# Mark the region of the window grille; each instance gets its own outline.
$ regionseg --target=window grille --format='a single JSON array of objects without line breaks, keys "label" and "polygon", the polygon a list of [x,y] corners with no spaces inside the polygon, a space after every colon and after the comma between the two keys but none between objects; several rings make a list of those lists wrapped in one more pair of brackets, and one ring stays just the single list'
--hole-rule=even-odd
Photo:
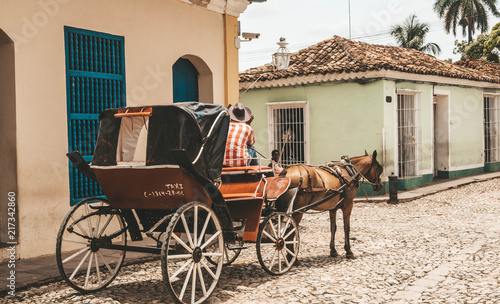
[{"label": "window grille", "polygon": [[418,162],[420,155],[420,110],[418,100],[418,95],[414,93],[403,93],[397,95],[398,139],[398,159],[399,177],[404,178],[417,176],[418,172]]},{"label": "window grille", "polygon": [[500,112],[499,103],[497,98],[493,96],[484,96],[484,145],[485,143],[484,159],[485,163],[498,162],[500,159],[499,155],[500,129]]},{"label": "window grille", "polygon": [[281,164],[285,165],[309,163],[308,126],[308,106],[307,102],[286,102],[284,103],[276,103],[268,104],[269,141],[270,152],[275,149],[281,152]]},{"label": "window grille", "polygon": [[[125,79],[124,56],[124,37],[117,36],[69,27],[65,27],[67,95],[69,151],[79,151],[87,162],[91,162],[99,127],[98,114],[105,109],[125,106]],[[89,180],[74,168],[70,162],[70,190],[72,203],[82,198],[102,195],[102,191],[96,182]]]}]

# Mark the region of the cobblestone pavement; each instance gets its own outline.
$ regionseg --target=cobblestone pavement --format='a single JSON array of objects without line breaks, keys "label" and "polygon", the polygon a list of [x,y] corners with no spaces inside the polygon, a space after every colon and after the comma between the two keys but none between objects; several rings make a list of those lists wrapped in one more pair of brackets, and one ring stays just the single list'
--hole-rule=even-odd
[{"label": "cobblestone pavement", "polygon": [[[269,276],[258,264],[253,244],[231,265],[224,269],[216,290],[207,303],[500,303],[500,178],[446,191],[403,204],[396,205],[359,203],[355,205],[351,220],[351,243],[357,259],[346,259],[343,249],[343,234],[340,216],[337,246],[341,257],[329,258],[329,221],[326,213],[305,216],[301,226],[301,264],[282,276]],[[61,282],[18,292],[15,298],[0,299],[12,303],[173,303],[164,293],[159,260],[143,264],[124,267],[114,282],[102,292],[85,295],[79,294]]]}]

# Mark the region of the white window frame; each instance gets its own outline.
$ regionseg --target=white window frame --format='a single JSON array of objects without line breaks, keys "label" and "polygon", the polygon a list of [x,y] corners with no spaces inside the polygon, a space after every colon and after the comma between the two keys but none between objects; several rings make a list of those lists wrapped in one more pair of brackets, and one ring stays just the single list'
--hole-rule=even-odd
[{"label": "white window frame", "polygon": [[[483,126],[484,158],[484,163],[495,163],[500,161],[500,105],[499,94],[483,94]],[[488,108],[490,111],[490,115],[487,116],[494,120],[487,122],[495,127],[493,129],[496,134],[490,135],[487,139],[486,124],[486,120],[487,118],[485,105],[484,103],[486,98],[491,98],[493,102],[493,108]],[[490,146],[493,145],[493,147]]]},{"label": "white window frame", "polygon": [[289,102],[283,102],[267,103],[268,123],[268,155],[271,155],[271,151],[275,149],[275,124],[273,114],[274,109],[299,108],[303,108],[303,122],[304,126],[303,133],[304,131],[303,138],[304,152],[303,159],[305,164],[310,164],[310,155],[309,132],[309,103],[306,101],[291,101]]},{"label": "white window frame", "polygon": [[[402,179],[416,177],[421,175],[420,169],[422,144],[421,111],[421,96],[422,92],[421,90],[401,89],[396,90],[394,107],[395,115],[395,149],[395,171],[397,171],[397,176]],[[400,142],[400,136],[401,128],[399,124],[399,96],[413,96],[414,102],[413,108],[411,109],[415,124],[413,127],[413,131],[415,143],[414,159],[407,160],[406,163],[410,163],[413,162],[413,168],[407,170],[411,172],[400,172],[401,155]],[[411,115],[407,118],[410,119]]]}]

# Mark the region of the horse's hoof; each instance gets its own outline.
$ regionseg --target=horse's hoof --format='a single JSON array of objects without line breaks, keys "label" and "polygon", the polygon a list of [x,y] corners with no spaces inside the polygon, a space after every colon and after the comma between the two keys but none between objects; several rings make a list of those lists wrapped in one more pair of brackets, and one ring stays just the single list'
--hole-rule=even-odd
[{"label": "horse's hoof", "polygon": [[331,257],[338,257],[339,256],[337,252],[338,251],[331,251],[330,254]]},{"label": "horse's hoof", "polygon": [[353,253],[347,253],[346,256],[346,258],[351,259],[355,259],[355,257]]}]

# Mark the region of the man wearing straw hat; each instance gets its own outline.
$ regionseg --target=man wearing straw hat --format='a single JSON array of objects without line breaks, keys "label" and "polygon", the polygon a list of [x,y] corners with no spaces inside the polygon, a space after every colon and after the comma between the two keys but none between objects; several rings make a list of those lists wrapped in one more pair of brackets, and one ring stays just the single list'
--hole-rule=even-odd
[{"label": "man wearing straw hat", "polygon": [[254,131],[249,123],[253,120],[253,116],[250,110],[241,103],[238,103],[234,106],[230,106],[228,110],[231,120],[229,128],[228,137],[225,151],[224,166],[244,166],[251,163],[248,147],[255,143]]}]

